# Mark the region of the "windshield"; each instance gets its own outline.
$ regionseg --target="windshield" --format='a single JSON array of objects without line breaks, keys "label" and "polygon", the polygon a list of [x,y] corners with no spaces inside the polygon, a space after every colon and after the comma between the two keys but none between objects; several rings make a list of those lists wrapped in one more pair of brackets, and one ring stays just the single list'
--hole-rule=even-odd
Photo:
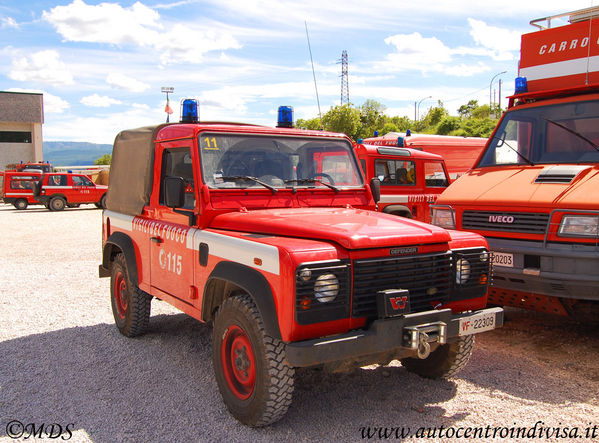
[{"label": "windshield", "polygon": [[236,134],[202,133],[199,137],[202,171],[204,182],[212,188],[256,188],[265,187],[269,189],[308,187],[319,187],[336,189],[347,187],[363,187],[363,182],[350,144],[347,140],[319,138],[309,138]]},{"label": "windshield", "polygon": [[588,101],[586,102],[568,103],[510,111],[506,113],[495,134],[490,140],[484,155],[478,166],[489,166],[509,164],[586,163],[594,163],[599,161],[599,101]]}]

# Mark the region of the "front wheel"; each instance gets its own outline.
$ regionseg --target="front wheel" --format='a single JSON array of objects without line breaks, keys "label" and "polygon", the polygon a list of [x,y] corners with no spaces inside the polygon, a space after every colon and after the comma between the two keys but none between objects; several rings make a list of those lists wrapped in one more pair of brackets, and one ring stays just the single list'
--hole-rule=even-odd
[{"label": "front wheel", "polygon": [[471,356],[475,341],[474,335],[460,337],[457,342],[441,345],[430,354],[426,359],[410,358],[405,358],[401,360],[402,365],[409,371],[417,374],[423,377],[435,379],[452,377],[465,367]]},{"label": "front wheel", "polygon": [[137,287],[131,282],[124,254],[118,253],[115,258],[111,270],[111,302],[114,319],[117,327],[122,334],[128,337],[132,337],[144,334],[147,328],[149,321],[152,297],[148,294]]},{"label": "front wheel", "polygon": [[291,403],[294,384],[294,369],[286,363],[284,344],[279,340],[266,335],[260,313],[250,297],[246,294],[228,297],[219,308],[214,322],[213,337],[213,365],[219,390],[230,413],[239,421],[250,426],[266,426],[280,419],[286,412]]}]

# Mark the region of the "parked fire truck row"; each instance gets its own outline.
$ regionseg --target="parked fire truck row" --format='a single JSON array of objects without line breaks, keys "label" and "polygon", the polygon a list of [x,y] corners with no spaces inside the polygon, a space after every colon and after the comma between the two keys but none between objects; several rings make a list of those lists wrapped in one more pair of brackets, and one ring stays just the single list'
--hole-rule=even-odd
[{"label": "parked fire truck row", "polygon": [[[494,256],[494,275],[489,297],[491,303],[523,307],[563,315],[575,314],[597,321],[599,309],[599,197],[596,191],[599,187],[599,21],[599,7],[587,9],[531,21],[539,29],[522,36],[521,56],[515,94],[510,98],[508,111],[502,117],[474,168],[453,184],[439,198],[433,216],[435,225],[480,233],[486,237]],[[560,18],[569,22],[559,27]]]}]

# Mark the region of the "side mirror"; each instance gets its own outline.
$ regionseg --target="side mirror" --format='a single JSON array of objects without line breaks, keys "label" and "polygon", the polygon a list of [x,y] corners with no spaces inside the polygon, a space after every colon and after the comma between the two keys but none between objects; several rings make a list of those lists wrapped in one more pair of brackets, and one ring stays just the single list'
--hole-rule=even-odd
[{"label": "side mirror", "polygon": [[164,181],[164,201],[166,206],[170,208],[179,208],[184,206],[185,200],[185,183],[182,177],[166,177]]},{"label": "side mirror", "polygon": [[380,201],[381,193],[381,183],[379,179],[375,177],[376,178],[372,178],[370,184],[371,190],[375,203],[377,203]]}]

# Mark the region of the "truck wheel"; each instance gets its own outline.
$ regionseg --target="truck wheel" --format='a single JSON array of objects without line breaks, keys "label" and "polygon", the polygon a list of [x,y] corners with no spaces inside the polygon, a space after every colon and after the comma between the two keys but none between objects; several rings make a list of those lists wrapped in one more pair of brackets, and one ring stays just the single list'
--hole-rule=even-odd
[{"label": "truck wheel", "polygon": [[66,201],[61,197],[53,197],[49,202],[49,203],[48,207],[50,211],[61,211],[65,208],[66,204]]},{"label": "truck wheel", "polygon": [[28,203],[27,200],[23,199],[18,199],[13,203],[14,207],[18,210],[24,210],[28,207]]},{"label": "truck wheel", "polygon": [[105,209],[106,207],[106,194],[105,194],[101,197],[98,208]]},{"label": "truck wheel", "polygon": [[423,377],[435,379],[452,377],[460,371],[469,361],[475,342],[474,335],[460,337],[458,341],[440,346],[425,359],[411,358],[406,358],[401,360],[402,365],[409,371],[417,374]]},{"label": "truck wheel", "polygon": [[124,255],[120,253],[116,255],[112,264],[111,283],[111,302],[114,319],[117,327],[122,334],[128,337],[132,337],[144,334],[147,328],[149,321],[152,296],[133,285],[130,279]]},{"label": "truck wheel", "polygon": [[220,307],[214,320],[213,337],[213,365],[219,390],[228,409],[235,418],[246,425],[255,427],[268,425],[280,419],[286,412],[291,403],[294,386],[294,369],[286,363],[284,344],[279,340],[266,335],[260,313],[248,294],[241,294],[227,298]]}]

